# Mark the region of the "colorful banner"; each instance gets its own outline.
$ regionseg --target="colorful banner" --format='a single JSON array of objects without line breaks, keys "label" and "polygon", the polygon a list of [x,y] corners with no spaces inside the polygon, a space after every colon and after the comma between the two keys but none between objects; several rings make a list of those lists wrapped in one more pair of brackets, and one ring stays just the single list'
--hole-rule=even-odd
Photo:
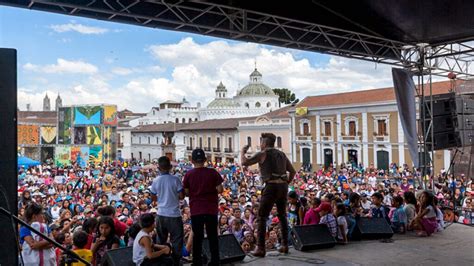
[{"label": "colorful banner", "polygon": [[58,111],[58,144],[71,144],[72,138],[71,140],[72,134],[72,109],[68,107],[60,107]]},{"label": "colorful banner", "polygon": [[74,144],[87,144],[87,132],[86,127],[75,127],[74,130]]},{"label": "colorful banner", "polygon": [[81,147],[77,146],[72,146],[74,147],[71,147],[70,157],[71,161],[71,163],[75,163],[78,159],[80,156],[81,151]]},{"label": "colorful banner", "polygon": [[92,163],[98,163],[102,162],[102,147],[100,146],[93,146],[89,148],[89,162]]},{"label": "colorful banner", "polygon": [[97,125],[101,124],[102,111],[102,107],[100,106],[83,106],[79,107],[75,107],[74,110],[74,124],[77,125]]},{"label": "colorful banner", "polygon": [[70,156],[71,148],[67,146],[57,146],[55,152],[55,164],[58,166],[65,166],[70,164]]},{"label": "colorful banner", "polygon": [[102,140],[101,129],[99,126],[88,126],[87,129],[87,144],[90,145],[100,145],[102,144]]},{"label": "colorful banner", "polygon": [[40,128],[41,144],[56,144],[56,140],[57,132],[56,127],[52,126],[43,126]]},{"label": "colorful banner", "polygon": [[84,168],[85,167],[87,166],[89,159],[89,147],[81,147],[81,152],[77,162],[79,166]]},{"label": "colorful banner", "polygon": [[18,125],[17,132],[18,145],[39,145],[39,126],[35,125]]},{"label": "colorful banner", "polygon": [[111,156],[112,154],[112,133],[113,135],[112,128],[110,127],[105,127],[103,133],[103,156],[105,161],[113,159]]},{"label": "colorful banner", "polygon": [[54,147],[41,147],[41,162],[47,162],[47,160],[51,160],[52,163],[54,160]]},{"label": "colorful banner", "polygon": [[104,106],[104,113],[103,124],[105,125],[109,125],[116,126],[117,124],[117,106],[113,105],[109,105],[111,106]]}]

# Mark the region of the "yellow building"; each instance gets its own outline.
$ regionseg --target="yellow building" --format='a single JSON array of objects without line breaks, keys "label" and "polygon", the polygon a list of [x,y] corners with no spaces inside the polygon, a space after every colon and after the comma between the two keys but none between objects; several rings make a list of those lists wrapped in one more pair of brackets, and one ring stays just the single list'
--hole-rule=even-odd
[{"label": "yellow building", "polygon": [[[377,89],[317,96],[310,96],[301,101],[290,113],[292,121],[292,147],[293,161],[298,166],[311,163],[314,169],[331,164],[338,165],[342,163],[362,164],[366,167],[372,164],[378,168],[387,168],[392,163],[413,165],[409,154],[400,120],[395,96],[393,88]],[[449,150],[435,151],[434,163],[436,172],[443,168],[448,169],[450,157]],[[433,83],[433,94],[447,93],[450,87],[450,82]]]}]

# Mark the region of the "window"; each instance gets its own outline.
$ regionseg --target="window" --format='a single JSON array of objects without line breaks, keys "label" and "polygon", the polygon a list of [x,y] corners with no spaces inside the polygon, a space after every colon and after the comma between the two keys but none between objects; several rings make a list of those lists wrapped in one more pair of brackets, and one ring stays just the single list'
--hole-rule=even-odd
[{"label": "window", "polygon": [[[141,144],[141,137],[139,137],[139,144]],[[140,157],[140,159],[141,159],[141,158]]]},{"label": "window", "polygon": [[249,103],[245,103],[245,107],[248,108],[249,108]]},{"label": "window", "polygon": [[230,136],[228,139],[228,146],[230,153],[232,150],[232,145],[233,147],[232,143],[232,139]]},{"label": "window", "polygon": [[200,137],[199,140],[199,148],[202,148],[202,137]]},{"label": "window", "polygon": [[250,136],[248,137],[247,138],[247,144],[250,148],[252,145],[252,140]]},{"label": "window", "polygon": [[258,102],[256,102],[255,107],[257,108],[261,107],[261,104]]},{"label": "window", "polygon": [[331,130],[331,122],[326,121],[328,122],[324,122],[324,135],[326,136],[330,136],[332,135]]},{"label": "window", "polygon": [[311,134],[309,132],[309,124],[307,123],[303,123],[303,135],[307,135]]},{"label": "window", "polygon": [[186,138],[187,137],[183,136],[183,144],[186,144]]},{"label": "window", "polygon": [[185,123],[186,122],[185,118],[182,118],[182,123]]},{"label": "window", "polygon": [[134,155],[135,154],[131,153],[131,158],[134,159]]},{"label": "window", "polygon": [[155,110],[153,110],[153,115],[155,115]]},{"label": "window", "polygon": [[193,147],[193,139],[191,136],[189,139],[190,145],[191,150]]},{"label": "window", "polygon": [[355,121],[349,121],[349,136],[356,136],[356,125]]},{"label": "window", "polygon": [[192,121],[192,119],[190,117],[188,121],[189,121],[190,124]]},{"label": "window", "polygon": [[150,138],[149,136],[148,138],[148,144],[150,144],[151,143]]},{"label": "window", "polygon": [[196,117],[194,121],[197,122],[198,121],[198,117],[197,119]]},{"label": "window", "polygon": [[380,119],[377,121],[378,127],[378,135],[385,136],[387,135],[386,126],[386,120],[382,119]]},{"label": "window", "polygon": [[267,102],[267,106],[266,104],[267,108],[269,108],[271,107],[271,103],[269,102]]},{"label": "window", "polygon": [[159,144],[159,137],[156,137],[156,143]]},{"label": "window", "polygon": [[280,148],[282,147],[282,141],[281,137],[277,137],[277,147]]},{"label": "window", "polygon": [[139,155],[139,160],[142,160],[142,152],[140,150]]},{"label": "window", "polygon": [[148,153],[148,161],[151,161],[151,155],[152,154]]},{"label": "window", "polygon": [[208,137],[207,140],[207,146],[210,151],[211,145],[211,137]]},{"label": "window", "polygon": [[175,123],[179,123],[179,118],[176,118]]},{"label": "window", "polygon": [[216,145],[217,143],[216,148],[220,149],[220,139],[218,136],[216,139]]}]

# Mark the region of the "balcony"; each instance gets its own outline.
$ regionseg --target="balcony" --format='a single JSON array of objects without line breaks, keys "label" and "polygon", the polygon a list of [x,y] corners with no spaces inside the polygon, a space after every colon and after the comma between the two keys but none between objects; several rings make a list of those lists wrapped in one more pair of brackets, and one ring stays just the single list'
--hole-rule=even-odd
[{"label": "balcony", "polygon": [[219,148],[213,148],[213,152],[221,152],[221,149]]},{"label": "balcony", "polygon": [[225,148],[224,151],[226,153],[232,153],[233,151],[233,149],[231,148]]},{"label": "balcony", "polygon": [[351,142],[356,141],[360,141],[361,137],[360,135],[354,135],[352,136],[341,136],[341,141],[346,141]]},{"label": "balcony", "polygon": [[333,137],[331,136],[321,136],[321,141],[332,141],[333,139]]},{"label": "balcony", "polygon": [[204,151],[211,151],[211,148],[209,147],[204,147]]},{"label": "balcony", "polygon": [[385,135],[378,135],[374,133],[374,142],[389,142],[389,140],[390,140],[388,135],[384,134]]},{"label": "balcony", "polygon": [[297,136],[297,140],[300,141],[312,141],[312,136],[308,135],[304,135],[306,136]]},{"label": "balcony", "polygon": [[190,151],[193,150],[192,147],[188,146],[187,145],[186,150]]}]

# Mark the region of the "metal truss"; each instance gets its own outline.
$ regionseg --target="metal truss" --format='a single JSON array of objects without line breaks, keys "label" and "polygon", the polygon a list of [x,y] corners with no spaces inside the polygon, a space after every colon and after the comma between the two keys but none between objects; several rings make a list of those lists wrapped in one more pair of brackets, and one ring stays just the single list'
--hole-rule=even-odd
[{"label": "metal truss", "polygon": [[[0,4],[71,15],[149,27],[188,32],[235,40],[246,41],[328,54],[415,69],[419,62],[419,54],[414,44],[408,44],[373,35],[350,31],[271,14],[237,7],[217,1],[138,0],[0,0]],[[457,74],[459,78],[467,78],[474,77],[474,73],[469,66],[474,56],[474,51],[469,43],[461,43],[446,44],[430,47],[425,66],[433,75],[445,76],[451,72]]]}]

